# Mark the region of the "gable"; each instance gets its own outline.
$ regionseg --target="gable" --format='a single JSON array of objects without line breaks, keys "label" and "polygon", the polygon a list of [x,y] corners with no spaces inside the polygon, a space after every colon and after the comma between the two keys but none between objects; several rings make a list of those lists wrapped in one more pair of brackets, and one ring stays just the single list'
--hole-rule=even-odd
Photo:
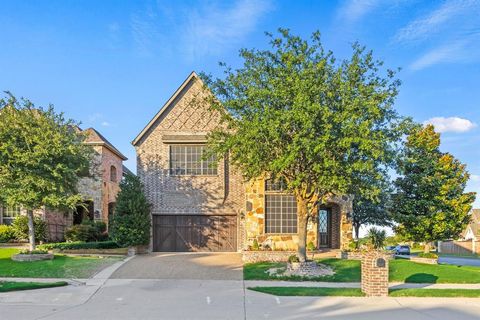
[{"label": "gable", "polygon": [[164,132],[187,133],[195,132],[196,134],[207,133],[215,128],[219,122],[219,115],[210,109],[208,105],[202,101],[205,95],[209,93],[204,90],[204,84],[194,71],[189,76],[136,138],[132,143],[135,146],[141,144],[155,131],[159,130]]}]

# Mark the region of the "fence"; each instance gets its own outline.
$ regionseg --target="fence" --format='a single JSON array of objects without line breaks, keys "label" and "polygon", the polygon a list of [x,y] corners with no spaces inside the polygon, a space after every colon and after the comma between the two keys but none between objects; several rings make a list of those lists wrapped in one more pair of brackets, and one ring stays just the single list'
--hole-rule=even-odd
[{"label": "fence", "polygon": [[65,230],[68,226],[64,224],[52,223],[48,223],[48,240],[53,242],[57,242],[64,241],[64,236]]},{"label": "fence", "polygon": [[460,255],[480,254],[480,241],[466,240],[468,241],[444,241],[440,242],[439,248],[439,252],[447,254]]}]

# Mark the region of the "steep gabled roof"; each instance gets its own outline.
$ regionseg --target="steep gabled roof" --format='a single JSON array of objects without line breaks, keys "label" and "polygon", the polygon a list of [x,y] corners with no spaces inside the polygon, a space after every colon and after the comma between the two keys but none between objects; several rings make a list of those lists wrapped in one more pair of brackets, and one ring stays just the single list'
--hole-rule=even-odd
[{"label": "steep gabled roof", "polygon": [[84,130],[84,131],[87,135],[85,142],[85,144],[92,145],[104,146],[116,155],[123,160],[129,159],[125,156],[117,149],[101,134],[95,129],[93,128],[89,128]]},{"label": "steep gabled roof", "polygon": [[202,81],[198,75],[193,70],[188,77],[184,81],[181,85],[167,101],[157,113],[144,128],[137,136],[132,142],[132,145],[137,145],[139,141],[143,138],[148,131],[158,120],[162,115],[176,99],[188,85],[192,80],[197,80]]}]

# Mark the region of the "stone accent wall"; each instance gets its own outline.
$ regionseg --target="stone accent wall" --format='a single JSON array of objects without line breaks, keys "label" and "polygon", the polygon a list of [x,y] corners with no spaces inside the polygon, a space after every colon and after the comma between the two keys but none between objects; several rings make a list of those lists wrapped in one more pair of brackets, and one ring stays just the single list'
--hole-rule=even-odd
[{"label": "stone accent wall", "polygon": [[[265,234],[265,184],[264,179],[258,179],[246,184],[246,203],[245,226],[245,243],[244,250],[253,245],[254,239],[263,246],[267,246],[274,250],[296,250],[298,243],[298,234]],[[351,199],[347,197],[333,197],[328,205],[332,210],[332,216],[331,220],[332,228],[331,249],[340,249],[352,239],[352,226],[346,216],[347,212],[351,212]],[[307,226],[307,244],[312,241],[317,247],[317,222],[310,220]]]},{"label": "stone accent wall", "polygon": [[103,172],[104,168],[102,164],[102,160],[103,146],[94,146],[93,148],[95,153],[92,162],[90,170],[91,177],[87,177],[81,178],[78,185],[78,189],[79,193],[83,196],[85,201],[93,201],[94,207],[94,216],[95,220],[101,220],[102,216],[102,204]]},{"label": "stone accent wall", "polygon": [[[102,170],[101,174],[102,184],[102,190],[101,201],[100,214],[101,220],[102,220],[108,223],[108,211],[109,203],[115,203],[117,195],[120,190],[119,184],[122,178],[123,174],[123,169],[122,160],[116,155],[107,148],[103,147],[102,154],[101,166]],[[116,170],[116,180],[111,182],[110,170],[113,165]]]},{"label": "stone accent wall", "polygon": [[[240,215],[243,211],[244,195],[243,181],[241,175],[229,166],[228,158],[220,159],[217,168],[218,174],[213,176],[179,176],[171,175],[169,171],[170,144],[206,144],[205,136],[219,125],[219,115],[211,111],[208,106],[201,102],[204,92],[202,83],[194,77],[171,104],[166,107],[159,119],[152,125],[136,146],[137,158],[137,173],[145,187],[145,193],[152,205],[152,215],[170,214]],[[164,137],[173,135],[177,138],[184,136],[187,141],[174,142],[167,141]],[[240,237],[238,243],[239,249],[243,245]],[[239,227],[244,223],[240,219]],[[238,236],[243,232],[239,229]]]},{"label": "stone accent wall", "polygon": [[389,257],[385,253],[377,251],[371,251],[363,253],[361,264],[361,287],[362,291],[366,296],[379,297],[384,297],[388,296],[388,287],[389,265]]}]

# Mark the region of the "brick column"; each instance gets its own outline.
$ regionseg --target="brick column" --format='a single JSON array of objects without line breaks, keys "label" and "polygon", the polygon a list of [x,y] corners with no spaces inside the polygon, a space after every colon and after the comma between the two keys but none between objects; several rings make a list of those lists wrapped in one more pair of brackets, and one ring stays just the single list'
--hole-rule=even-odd
[{"label": "brick column", "polygon": [[361,287],[362,291],[366,296],[373,297],[384,297],[388,296],[388,281],[389,261],[388,256],[386,253],[378,251],[368,251],[363,254],[361,264]]}]

